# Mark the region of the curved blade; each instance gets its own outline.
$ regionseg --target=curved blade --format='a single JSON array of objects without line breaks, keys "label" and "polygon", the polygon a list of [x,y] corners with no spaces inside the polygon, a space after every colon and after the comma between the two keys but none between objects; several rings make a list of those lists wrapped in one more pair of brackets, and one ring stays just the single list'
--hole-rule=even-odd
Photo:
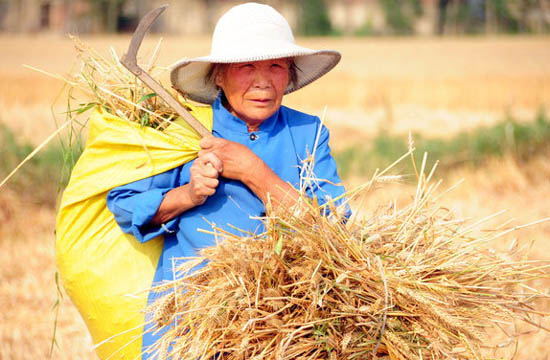
[{"label": "curved blade", "polygon": [[160,83],[155,80],[146,72],[141,69],[137,63],[137,52],[142,42],[145,35],[158,16],[165,10],[168,5],[164,5],[149,12],[145,15],[139,23],[137,28],[132,37],[127,54],[122,58],[121,63],[131,72],[153,91],[165,102],[181,116],[201,137],[212,136],[206,127],[201,123],[164,88]]},{"label": "curved blade", "polygon": [[140,47],[144,37],[146,33],[147,33],[151,26],[160,15],[169,5],[164,5],[152,10],[145,15],[140,21],[133,35],[127,52],[122,61],[129,67],[137,65],[137,53]]}]

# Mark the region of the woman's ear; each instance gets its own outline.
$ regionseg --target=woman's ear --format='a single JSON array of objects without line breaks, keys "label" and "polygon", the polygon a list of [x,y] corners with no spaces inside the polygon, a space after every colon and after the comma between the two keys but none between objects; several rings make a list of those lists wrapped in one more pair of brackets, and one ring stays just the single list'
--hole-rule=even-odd
[{"label": "woman's ear", "polygon": [[216,86],[220,89],[224,88],[223,87],[224,81],[225,68],[224,64],[218,64],[215,70],[214,77],[214,81]]},{"label": "woman's ear", "polygon": [[215,84],[220,90],[222,87],[222,82],[221,77],[218,73],[215,78]]}]

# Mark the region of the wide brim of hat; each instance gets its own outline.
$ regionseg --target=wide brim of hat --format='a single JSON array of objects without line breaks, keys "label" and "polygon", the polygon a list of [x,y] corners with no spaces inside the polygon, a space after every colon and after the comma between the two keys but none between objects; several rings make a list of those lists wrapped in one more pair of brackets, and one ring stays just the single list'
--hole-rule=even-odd
[{"label": "wide brim of hat", "polygon": [[320,78],[337,65],[341,58],[341,53],[331,50],[313,50],[294,45],[292,49],[288,49],[288,44],[286,51],[257,54],[254,53],[239,57],[238,55],[228,56],[213,56],[213,55],[191,59],[184,59],[173,65],[171,72],[171,81],[173,86],[182,92],[188,98],[194,101],[206,104],[210,104],[214,102],[218,95],[219,91],[214,84],[207,82],[206,78],[212,64],[217,63],[236,63],[284,58],[292,57],[297,67],[297,81],[294,83],[290,83],[285,92],[287,94],[297,90]]}]

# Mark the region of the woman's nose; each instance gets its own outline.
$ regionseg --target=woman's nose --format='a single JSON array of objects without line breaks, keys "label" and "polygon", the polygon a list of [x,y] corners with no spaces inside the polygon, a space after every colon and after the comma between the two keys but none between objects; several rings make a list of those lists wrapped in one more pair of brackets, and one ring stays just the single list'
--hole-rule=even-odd
[{"label": "woman's nose", "polygon": [[268,70],[264,69],[258,69],[255,73],[254,81],[254,85],[259,88],[266,88],[271,86],[271,78]]}]

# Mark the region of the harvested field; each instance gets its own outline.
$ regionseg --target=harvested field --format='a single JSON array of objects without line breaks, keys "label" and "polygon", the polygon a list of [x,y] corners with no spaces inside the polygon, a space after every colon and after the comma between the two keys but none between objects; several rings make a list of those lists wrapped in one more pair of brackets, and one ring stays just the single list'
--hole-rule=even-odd
[{"label": "harvested field", "polygon": [[[4,310],[1,316],[2,326],[0,333],[0,359],[29,359],[46,358],[50,348],[55,315],[52,307],[56,300],[55,272],[53,242],[54,211],[50,208],[33,205],[31,200],[17,195],[4,189],[0,194],[0,240],[0,260],[3,266],[0,270],[0,304]],[[487,168],[475,171],[465,170],[458,171],[444,181],[448,187],[464,177],[466,182],[445,197],[445,204],[459,215],[481,218],[503,210],[509,211],[480,228],[494,228],[513,218],[511,225],[519,225],[550,216],[550,210],[545,200],[550,190],[550,185],[547,180],[550,175],[550,168],[546,159],[541,158],[519,167],[508,160],[496,161]],[[91,343],[82,321],[66,297],[61,308],[57,339],[60,346],[54,351],[54,359],[95,359],[89,350]],[[536,240],[530,258],[550,261],[550,244],[547,240],[550,236],[550,222],[518,231],[494,242],[495,248],[506,249],[513,238],[517,238],[522,245],[528,245],[531,240]],[[409,200],[414,194],[414,185],[405,183],[401,185],[386,185],[373,193],[371,197],[364,202],[363,211],[365,215],[378,206],[385,206],[392,199],[402,203]],[[518,359],[547,360],[549,355],[547,344],[550,339],[550,334],[542,331],[520,336]],[[543,311],[550,311],[550,303],[547,301],[539,306]],[[550,288],[550,280],[536,285],[541,289]],[[519,331],[532,331],[532,327],[521,326]],[[548,318],[543,325],[550,327],[550,322]],[[508,355],[514,349],[507,349]],[[360,181],[351,179],[349,183]]]},{"label": "harvested field", "polygon": [[[550,37],[444,38],[442,39],[304,39],[299,43],[311,47],[340,49],[344,57],[338,68],[314,85],[287,97],[285,104],[320,115],[324,106],[328,107],[327,120],[331,133],[333,147],[337,149],[367,141],[383,129],[395,133],[406,133],[411,129],[424,135],[443,137],[456,132],[498,122],[507,112],[519,120],[532,120],[539,107],[550,107]],[[9,188],[0,189],[0,304],[3,308],[0,331],[0,359],[40,359],[48,357],[54,327],[56,294],[54,254],[54,209],[36,203],[29,188],[25,194],[12,192]],[[12,37],[0,34],[0,44],[5,51],[0,59],[0,122],[8,125],[20,138],[37,144],[55,129],[50,108],[62,86],[61,82],[20,66],[26,64],[60,74],[69,72],[74,64],[75,54],[72,44],[67,38],[45,35]],[[509,211],[483,226],[496,227],[512,218],[511,225],[519,225],[550,216],[548,201],[550,170],[549,154],[543,154],[528,163],[519,165],[509,158],[494,161],[479,169],[458,169],[445,179],[445,184],[450,185],[464,177],[465,183],[445,197],[446,207],[465,217],[481,218],[502,210]],[[81,319],[66,297],[62,301],[57,330],[57,345],[53,359],[95,359],[90,350],[91,343]],[[532,258],[550,260],[550,224],[546,223],[519,231],[495,242],[495,247],[505,249],[514,237],[527,246],[532,239],[536,241],[531,254]],[[209,52],[208,38],[184,39],[167,37],[158,64],[170,64],[183,55],[196,56]],[[517,359],[543,360],[549,358],[548,344],[550,335],[544,331],[521,336]],[[406,181],[401,185],[386,186],[364,202],[360,210],[365,214],[393,199],[404,202],[414,194],[414,186]],[[113,45],[120,55],[128,45],[129,36],[87,38],[83,39],[101,52]],[[144,55],[151,52],[156,41],[152,35],[143,46]],[[62,97],[55,102],[54,110],[59,113],[66,108]],[[345,181],[350,186],[366,180],[352,177]],[[550,303],[541,303],[541,310],[550,311]],[[550,288],[549,281],[537,285],[543,289]],[[501,353],[511,354],[512,348]],[[528,328],[521,326],[519,333]]]},{"label": "harvested field", "polygon": [[[427,135],[442,135],[496,122],[507,112],[517,118],[530,120],[541,106],[550,107],[550,37],[433,38],[362,39],[358,38],[298,39],[301,44],[315,48],[334,48],[343,52],[343,59],[337,68],[315,84],[287,97],[285,101],[288,105],[320,115],[324,106],[328,106],[327,121],[334,129],[335,139],[342,138],[340,128],[353,131],[353,140],[359,141],[374,134],[381,128],[406,134],[410,128]],[[72,43],[67,37],[55,36],[11,37],[0,35],[0,45],[6,50],[0,61],[0,120],[17,129],[20,136],[36,141],[46,136],[54,128],[49,108],[62,88],[61,82],[23,67],[27,64],[50,72],[62,74],[70,72],[75,66],[75,53]],[[166,37],[157,63],[168,65],[185,56],[191,57],[209,53],[209,42],[207,38],[186,38]],[[107,52],[112,45],[120,55],[126,50],[130,38],[126,36],[83,38],[98,51]],[[148,37],[142,48],[141,56],[145,57],[152,52],[158,38]],[[56,103],[56,108],[61,112],[66,104],[61,97]]]},{"label": "harvested field", "polygon": [[[55,280],[54,238],[55,214],[53,208],[33,204],[32,199],[15,193],[4,187],[0,192],[0,260],[2,264],[0,271],[0,305],[3,309],[0,319],[0,359],[47,359],[51,348],[56,315],[54,305],[58,298]],[[54,349],[54,359],[96,359],[95,355],[90,351],[91,341],[80,316],[66,295],[61,301],[57,329],[57,345]]]}]

